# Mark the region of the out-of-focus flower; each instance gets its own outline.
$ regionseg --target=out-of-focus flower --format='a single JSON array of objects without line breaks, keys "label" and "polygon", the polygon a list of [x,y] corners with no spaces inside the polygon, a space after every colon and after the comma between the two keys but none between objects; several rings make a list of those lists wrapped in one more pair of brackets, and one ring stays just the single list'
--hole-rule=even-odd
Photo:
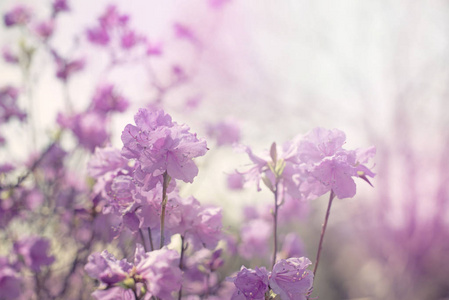
[{"label": "out-of-focus flower", "polygon": [[102,146],[106,143],[109,138],[109,135],[106,131],[107,119],[105,115],[92,111],[82,113],[67,117],[59,113],[57,119],[58,124],[65,128],[70,129],[74,134],[77,138],[80,144],[92,152],[94,151],[96,147]]},{"label": "out-of-focus flower", "polygon": [[215,207],[211,207],[207,208],[201,207],[199,202],[192,197],[186,199],[182,199],[180,204],[181,218],[177,232],[179,232],[196,251],[204,246],[209,249],[212,249],[216,247],[218,242],[221,238],[222,218],[221,208]]},{"label": "out-of-focus flower", "polygon": [[282,259],[275,264],[269,278],[269,284],[275,294],[280,295],[282,300],[306,300],[307,297],[310,290],[313,285],[313,273],[306,268],[311,265],[311,261],[304,257],[296,258]]},{"label": "out-of-focus flower", "polygon": [[22,122],[26,117],[26,113],[21,110],[20,109],[17,104],[17,100],[19,92],[18,89],[11,86],[7,86],[0,89],[0,124],[3,123],[8,122],[11,118],[16,117]]},{"label": "out-of-focus flower", "polygon": [[15,252],[19,255],[24,262],[26,266],[35,272],[39,272],[42,266],[46,266],[50,265],[54,262],[55,258],[53,256],[49,256],[47,252],[48,252],[50,245],[49,239],[44,238],[35,236],[22,239],[14,243],[14,248]]},{"label": "out-of-focus flower", "polygon": [[124,49],[130,49],[132,48],[139,43],[145,40],[142,36],[137,35],[134,30],[128,30],[122,34],[120,40],[120,46]]},{"label": "out-of-focus flower", "polygon": [[248,259],[255,258],[253,257],[265,258],[268,256],[269,246],[268,241],[272,231],[272,225],[265,220],[259,219],[254,219],[243,224],[241,228],[241,238],[242,240],[239,246],[238,250],[241,256]]},{"label": "out-of-focus flower", "polygon": [[305,248],[303,243],[299,236],[293,233],[288,233],[285,237],[282,246],[282,248],[278,257],[285,259],[289,258],[290,257],[300,257],[304,255],[305,253]]},{"label": "out-of-focus flower", "polygon": [[87,29],[87,35],[88,39],[91,43],[99,45],[104,46],[108,44],[110,40],[110,38],[109,34],[105,28],[101,27],[95,27],[93,28]]},{"label": "out-of-focus flower", "polygon": [[268,273],[265,267],[257,268],[254,270],[242,266],[241,270],[240,270],[235,277],[227,279],[234,283],[237,289],[233,295],[231,299],[234,300],[242,300],[246,299],[255,300],[261,300],[265,299],[265,294],[268,290]]},{"label": "out-of-focus flower", "polygon": [[227,176],[227,185],[229,189],[234,190],[240,190],[243,188],[245,181],[245,179],[243,175],[239,173],[232,173],[228,175]]},{"label": "out-of-focus flower", "polygon": [[67,0],[54,0],[52,5],[53,9],[53,13],[54,15],[60,12],[67,11],[71,10],[70,9],[69,4],[68,6]]},{"label": "out-of-focus flower", "polygon": [[180,39],[184,39],[195,44],[199,42],[199,41],[196,35],[192,29],[188,26],[184,24],[178,23],[174,23],[173,27],[175,32],[176,37],[177,37]]},{"label": "out-of-focus flower", "polygon": [[105,113],[112,111],[123,112],[126,110],[129,104],[128,100],[122,96],[119,92],[116,91],[114,85],[110,84],[104,84],[99,86],[96,90],[95,94],[92,101],[93,105],[93,110]]},{"label": "out-of-focus flower", "polygon": [[18,299],[18,298],[22,293],[23,289],[22,284],[22,279],[20,273],[13,267],[8,263],[8,259],[5,257],[0,257],[0,283],[1,299],[10,300]]},{"label": "out-of-focus flower", "polygon": [[88,163],[88,171],[89,175],[97,179],[102,176],[109,172],[114,172],[127,166],[128,160],[121,156],[120,150],[112,147],[106,147],[104,148],[96,148],[94,154]]},{"label": "out-of-focus flower", "polygon": [[32,14],[31,10],[27,7],[20,5],[18,5],[4,15],[4,23],[7,27],[25,25],[31,20],[31,16]]},{"label": "out-of-focus flower", "polygon": [[40,22],[34,26],[34,30],[38,36],[45,40],[46,39],[47,39],[53,34],[54,28],[54,22],[51,18],[50,20],[48,20]]},{"label": "out-of-focus flower", "polygon": [[227,5],[225,4],[232,1],[230,0],[209,0],[209,4],[212,8],[216,9],[220,9],[221,8],[225,5]]},{"label": "out-of-focus flower", "polygon": [[17,54],[12,52],[12,51],[9,47],[5,46],[4,48],[3,46],[2,52],[3,60],[4,58],[5,62],[13,64],[17,64],[19,62],[19,58]]},{"label": "out-of-focus flower", "polygon": [[80,71],[84,69],[85,64],[85,60],[83,59],[66,60],[61,58],[61,57],[54,52],[53,51],[53,56],[55,60],[57,69],[56,74],[57,77],[65,82],[66,81],[75,73]]},{"label": "out-of-focus flower", "polygon": [[213,124],[207,124],[207,133],[209,137],[214,137],[217,141],[217,146],[227,145],[231,145],[240,141],[240,128],[236,121],[230,120],[226,120]]},{"label": "out-of-focus flower", "polygon": [[114,5],[109,5],[106,9],[106,10],[99,18],[100,25],[105,28],[110,29],[117,26],[119,27],[127,24],[129,19],[129,16],[125,14],[119,14],[119,13],[116,6]]}]

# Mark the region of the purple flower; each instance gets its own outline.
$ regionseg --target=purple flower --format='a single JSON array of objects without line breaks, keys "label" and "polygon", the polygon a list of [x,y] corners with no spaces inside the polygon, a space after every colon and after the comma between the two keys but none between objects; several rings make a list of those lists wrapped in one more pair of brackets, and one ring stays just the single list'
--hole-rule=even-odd
[{"label": "purple flower", "polygon": [[125,279],[128,275],[128,273],[133,266],[124,260],[119,261],[111,254],[106,250],[100,253],[95,253],[89,256],[88,261],[85,267],[85,272],[91,277],[97,279],[103,283],[108,284],[108,285],[117,283]]},{"label": "purple flower", "polygon": [[[137,159],[140,164],[140,168],[142,172],[150,176],[147,181],[157,177],[161,178],[166,171],[171,178],[182,180],[185,182],[193,182],[193,178],[198,174],[198,169],[193,160],[193,158],[204,155],[207,150],[206,142],[202,139],[198,139],[196,135],[189,132],[189,127],[185,125],[179,125],[171,120],[170,116],[166,114],[161,110],[154,111],[146,109],[140,109],[135,116],[136,126],[129,124],[125,127],[121,137],[124,144],[122,155],[127,158],[132,159]],[[152,181],[150,188],[154,187],[157,181]]]},{"label": "purple flower", "polygon": [[253,300],[261,300],[265,299],[265,294],[268,290],[268,273],[265,267],[257,268],[254,270],[242,266],[236,277],[228,279],[231,281],[233,281],[237,289],[233,295],[231,299],[232,300],[248,299]]},{"label": "purple flower", "polygon": [[362,150],[346,150],[342,148],[345,141],[345,134],[338,130],[328,130],[320,128],[316,128],[304,136],[299,142],[298,149],[299,149],[298,158],[302,164],[302,175],[304,179],[299,190],[309,199],[316,198],[332,190],[338,198],[350,198],[354,196],[356,192],[356,186],[352,177],[359,177],[369,182],[366,176],[372,177],[375,175],[365,164],[375,155],[375,147]]},{"label": "purple flower", "polygon": [[305,300],[313,284],[313,273],[306,268],[312,263],[308,258],[303,257],[299,258],[290,258],[286,260],[282,259],[275,264],[269,278],[269,284],[273,291],[280,296],[282,300]]},{"label": "purple flower", "polygon": [[50,246],[48,238],[37,237],[30,237],[22,239],[14,243],[14,249],[17,254],[22,258],[26,266],[35,272],[39,272],[41,267],[50,265],[54,262],[55,258],[47,254]]},{"label": "purple flower", "polygon": [[273,143],[269,152],[268,151],[259,156],[254,155],[251,149],[245,146],[241,146],[236,150],[245,151],[254,164],[251,168],[244,172],[242,174],[247,182],[255,182],[259,191],[260,191],[260,181],[263,181],[266,186],[273,192],[277,192],[280,199],[287,196],[296,199],[302,199],[303,196],[299,189],[301,181],[300,167],[297,158],[297,150],[296,143],[291,141],[287,141],[280,147]]},{"label": "purple flower", "polygon": [[136,249],[135,261],[136,271],[142,278],[146,285],[147,291],[150,295],[158,297],[161,299],[174,300],[172,293],[179,290],[181,286],[181,271],[178,266],[179,264],[179,256],[178,252],[164,248],[143,254],[143,247],[139,244]]},{"label": "purple flower", "polygon": [[26,25],[31,19],[31,14],[32,14],[30,9],[24,6],[18,5],[4,15],[4,22],[7,27],[9,27],[17,25]]},{"label": "purple flower", "polygon": [[127,108],[129,104],[128,100],[118,93],[112,84],[105,84],[98,87],[93,98],[93,110],[100,112],[106,113],[110,111],[124,112]]},{"label": "purple flower", "polygon": [[94,154],[91,158],[88,164],[88,171],[89,175],[97,179],[107,173],[111,172],[115,172],[122,169],[127,168],[128,160],[121,156],[120,150],[112,147],[106,147],[104,148],[96,148]]},{"label": "purple flower", "polygon": [[334,155],[337,151],[341,150],[345,142],[346,138],[345,133],[337,129],[329,130],[317,127],[309,132],[305,136],[300,139],[298,147],[298,157],[300,161],[308,164],[320,162],[324,157],[330,157]]}]

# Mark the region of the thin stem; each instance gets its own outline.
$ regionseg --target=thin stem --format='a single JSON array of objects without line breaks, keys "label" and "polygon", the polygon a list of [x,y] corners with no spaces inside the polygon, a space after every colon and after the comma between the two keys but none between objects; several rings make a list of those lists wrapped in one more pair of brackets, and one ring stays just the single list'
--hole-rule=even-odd
[{"label": "thin stem", "polygon": [[152,236],[151,230],[149,226],[148,228],[148,232],[150,244],[151,251],[155,250],[154,249],[153,241]]},{"label": "thin stem", "polygon": [[148,251],[145,241],[142,229],[140,228],[139,227],[139,231],[142,242],[145,252],[149,252]]},{"label": "thin stem", "polygon": [[317,254],[316,261],[313,273],[315,278],[316,274],[320,258],[324,236],[326,229],[330,213],[332,202],[335,196],[333,190],[331,190],[328,206],[324,222],[322,226],[322,229],[319,244]]},{"label": "thin stem", "polygon": [[[179,267],[182,272],[183,268],[183,262],[184,252],[187,248],[188,247],[184,245],[184,238],[181,234],[181,247],[180,258]],[[178,296],[178,300],[181,300],[182,296],[182,283],[181,286],[179,290]]]},{"label": "thin stem", "polygon": [[137,293],[134,287],[132,290],[136,300],[140,299],[140,297],[138,297]]},{"label": "thin stem", "polygon": [[167,172],[166,170],[163,176],[163,184],[162,201],[161,220],[161,227],[160,231],[161,235],[160,240],[160,248],[162,248],[165,242],[164,230],[165,220],[165,215],[167,200],[167,189],[171,178],[170,177]]},{"label": "thin stem", "polygon": [[274,250],[272,264],[272,268],[273,268],[276,262],[277,250],[277,225],[278,207],[279,209],[278,200],[278,185],[276,182],[276,186],[273,192],[274,192],[274,200],[275,204],[274,215],[273,214],[274,220],[274,232],[273,236],[274,242]]}]

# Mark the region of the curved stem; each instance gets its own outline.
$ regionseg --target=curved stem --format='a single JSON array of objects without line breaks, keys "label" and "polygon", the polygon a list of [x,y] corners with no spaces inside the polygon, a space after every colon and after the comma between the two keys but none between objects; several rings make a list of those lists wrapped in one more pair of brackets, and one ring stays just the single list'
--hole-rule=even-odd
[{"label": "curved stem", "polygon": [[321,251],[325,233],[329,217],[331,208],[332,202],[335,196],[334,192],[331,189],[327,211],[325,217],[324,224],[323,222],[322,229],[319,244],[317,254],[316,261],[313,273],[315,278],[317,270],[320,258]]}]

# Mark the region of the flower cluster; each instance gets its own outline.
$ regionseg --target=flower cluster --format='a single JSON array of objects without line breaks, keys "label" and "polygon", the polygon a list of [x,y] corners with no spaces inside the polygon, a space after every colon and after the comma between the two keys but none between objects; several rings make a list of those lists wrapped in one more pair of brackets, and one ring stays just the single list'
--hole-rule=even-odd
[{"label": "flower cluster", "polygon": [[254,270],[242,267],[235,277],[228,279],[236,285],[236,290],[232,297],[232,300],[243,300],[247,299],[258,300],[262,300],[273,296],[272,293],[279,295],[281,300],[306,300],[310,293],[313,282],[313,273],[306,268],[311,264],[310,260],[304,257],[298,258],[293,257],[288,259],[283,259],[275,264],[272,271],[268,272],[265,267],[257,268]]},{"label": "flower cluster", "polygon": [[138,297],[144,297],[149,300],[153,296],[169,300],[174,299],[170,293],[178,290],[181,285],[181,271],[178,264],[179,260],[179,254],[173,250],[169,250],[165,248],[149,252],[145,252],[142,245],[137,243],[133,265],[125,260],[118,260],[106,250],[100,253],[95,253],[89,256],[88,262],[85,267],[87,274],[91,277],[99,280],[101,284],[100,288],[92,294],[96,299],[123,299],[132,298],[134,294]]},{"label": "flower cluster", "polygon": [[260,191],[259,184],[261,180],[273,191],[278,184],[277,192],[281,189],[282,196],[300,200],[309,200],[314,199],[332,190],[338,198],[352,198],[356,192],[356,187],[353,177],[361,178],[369,182],[367,176],[371,177],[375,175],[366,164],[375,154],[375,147],[365,149],[347,150],[343,148],[346,138],[344,133],[338,129],[331,130],[316,128],[305,135],[287,142],[280,148],[273,144],[270,151],[262,156],[256,156],[249,147],[242,147],[248,154],[254,165],[248,170],[242,173],[247,181],[255,181]]}]

